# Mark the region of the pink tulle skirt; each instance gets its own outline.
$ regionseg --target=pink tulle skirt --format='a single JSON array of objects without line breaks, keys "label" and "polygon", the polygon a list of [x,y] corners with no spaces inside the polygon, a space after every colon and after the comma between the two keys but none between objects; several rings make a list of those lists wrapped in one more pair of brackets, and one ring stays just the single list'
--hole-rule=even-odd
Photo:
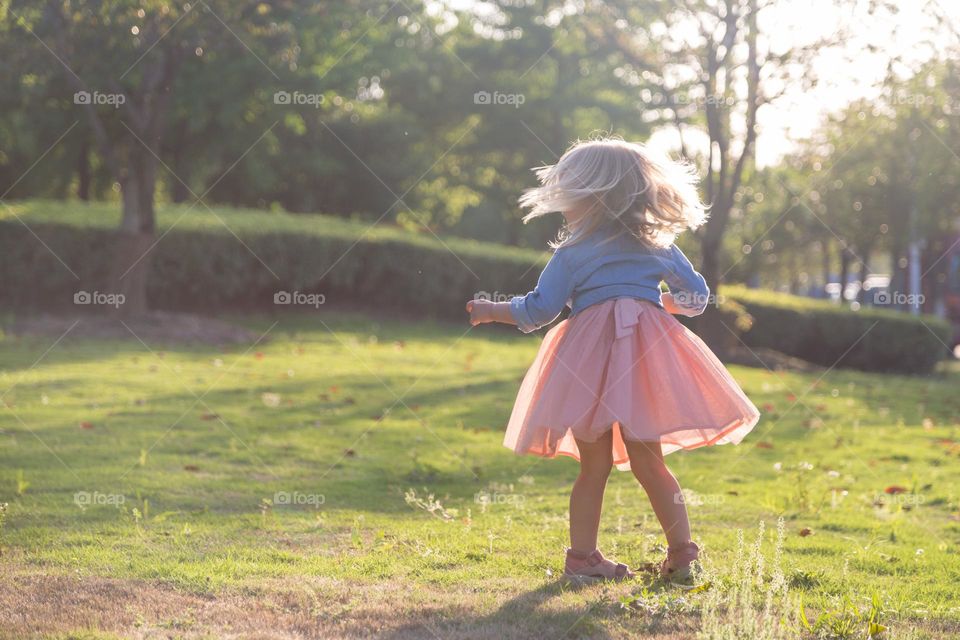
[{"label": "pink tulle skirt", "polygon": [[759,412],[710,349],[666,311],[649,302],[630,298],[620,298],[597,304],[558,324],[546,334],[535,360],[524,378],[505,434],[504,445],[519,454],[526,453],[549,458],[564,455],[580,460],[576,439],[592,443],[612,429],[614,463],[621,469],[629,469],[629,457],[623,441],[660,441],[663,453],[715,444],[739,443],[759,420]]}]

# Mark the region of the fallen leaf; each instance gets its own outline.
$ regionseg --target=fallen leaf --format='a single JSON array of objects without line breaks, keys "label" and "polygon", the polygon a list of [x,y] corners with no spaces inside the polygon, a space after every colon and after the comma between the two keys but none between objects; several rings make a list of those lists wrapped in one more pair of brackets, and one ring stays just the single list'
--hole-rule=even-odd
[{"label": "fallen leaf", "polygon": [[265,392],[261,396],[263,404],[269,407],[278,407],[281,402],[281,396],[276,393]]},{"label": "fallen leaf", "polygon": [[765,449],[773,449],[775,446],[771,443],[763,441],[758,441],[755,446],[758,448]]},{"label": "fallen leaf", "polygon": [[94,428],[94,424],[88,421],[83,421],[79,424],[80,428],[89,430]]},{"label": "fallen leaf", "polygon": [[185,471],[192,472],[197,472],[200,470],[198,466],[194,465],[186,465],[183,467]]},{"label": "fallen leaf", "polygon": [[344,450],[344,455],[347,457],[355,457],[356,453],[355,450],[349,448]]},{"label": "fallen leaf", "polygon": [[885,488],[884,492],[890,495],[894,495],[908,492],[908,490],[902,486],[892,485]]},{"label": "fallen leaf", "polygon": [[201,419],[207,421],[219,419],[219,415],[215,413],[204,413],[202,414],[201,415]]},{"label": "fallen leaf", "polygon": [[800,530],[799,535],[802,537],[806,537],[814,534],[814,533],[812,529],[808,527],[805,527]]}]

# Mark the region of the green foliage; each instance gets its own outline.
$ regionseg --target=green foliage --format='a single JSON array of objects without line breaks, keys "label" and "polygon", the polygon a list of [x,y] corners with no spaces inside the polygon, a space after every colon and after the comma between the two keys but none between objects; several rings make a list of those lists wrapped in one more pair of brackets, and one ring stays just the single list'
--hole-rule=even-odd
[{"label": "green foliage", "polygon": [[[538,252],[450,237],[442,240],[426,232],[418,234],[391,227],[374,227],[325,215],[296,215],[229,209],[206,212],[171,206],[159,212],[160,240],[152,251],[148,293],[152,306],[168,309],[218,310],[225,307],[275,309],[273,295],[279,291],[325,294],[327,304],[355,306],[401,305],[414,315],[462,319],[464,302],[481,291],[506,295],[526,293],[534,286],[546,256]],[[721,319],[750,346],[770,348],[814,363],[880,371],[926,373],[944,356],[951,328],[938,318],[867,309],[854,312],[822,301],[733,286],[722,289]],[[43,250],[27,228],[14,219],[0,219],[0,269],[9,275],[0,286],[0,301],[11,306],[67,307],[78,290],[108,291],[112,257],[114,223],[119,214],[109,205],[75,205],[68,211],[59,203],[35,201],[18,206],[18,214],[52,251]],[[58,262],[58,256],[80,279]]]},{"label": "green foliage", "polygon": [[750,290],[736,285],[722,288],[722,294],[741,304],[754,319],[753,326],[741,336],[747,346],[770,348],[824,366],[840,366],[872,371],[893,371],[909,373],[928,373],[946,355],[951,329],[947,323],[936,317],[924,315],[917,316],[885,310],[863,309],[855,312],[827,302],[761,290]]},{"label": "green foliage", "polygon": [[[321,215],[294,215],[223,209],[213,213],[172,206],[159,212],[160,240],[151,253],[147,296],[156,308],[218,310],[228,307],[274,309],[274,293],[281,291],[325,294],[327,304],[374,306],[397,303],[416,315],[463,319],[464,304],[482,289],[505,294],[526,292],[534,286],[546,257],[542,253],[454,238],[442,240],[428,233],[418,234]],[[7,275],[0,286],[0,301],[14,307],[66,308],[78,290],[109,291],[113,254],[103,248],[115,246],[114,222],[120,214],[108,205],[74,205],[68,211],[59,203],[38,201],[19,206],[18,214],[51,250],[45,250],[27,228],[15,219],[0,219],[0,269]]]}]

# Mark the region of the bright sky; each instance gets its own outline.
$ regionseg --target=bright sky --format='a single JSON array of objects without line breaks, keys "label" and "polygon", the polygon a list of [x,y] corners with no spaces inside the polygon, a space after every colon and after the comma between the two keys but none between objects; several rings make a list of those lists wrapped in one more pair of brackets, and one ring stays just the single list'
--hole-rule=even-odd
[{"label": "bright sky", "polygon": [[[832,0],[786,0],[770,8],[766,28],[772,41],[802,42],[833,33],[839,25],[847,25],[851,36],[840,50],[823,52],[815,62],[815,73],[822,83],[812,91],[806,93],[795,91],[783,98],[776,107],[768,107],[759,114],[761,130],[757,151],[760,164],[768,164],[790,149],[788,139],[807,136],[815,129],[826,111],[838,110],[856,98],[878,96],[876,85],[884,78],[889,59],[893,56],[901,56],[905,64],[913,67],[960,42],[960,2],[949,0],[930,2],[923,0],[900,0],[893,3],[900,9],[897,16],[880,15],[868,16],[864,2],[853,11],[840,11]],[[951,24],[939,24],[935,17],[938,13],[947,16]],[[895,67],[898,73],[909,76],[909,68]],[[880,48],[876,53],[869,53],[871,45]]]},{"label": "bright sky", "polygon": [[[899,9],[895,17],[884,11],[872,16],[866,11],[870,0],[778,0],[762,12],[761,31],[774,49],[778,51],[792,45],[802,45],[830,36],[845,27],[850,37],[839,48],[822,52],[814,62],[814,73],[821,81],[812,91],[791,90],[774,104],[761,109],[758,115],[760,131],[756,148],[759,165],[771,164],[791,149],[791,140],[809,136],[827,112],[836,111],[857,98],[877,96],[876,84],[884,78],[890,57],[899,56],[912,67],[952,44],[960,44],[960,0],[888,0]],[[454,8],[490,15],[492,5],[484,0],[439,0]],[[675,129],[654,134],[651,144],[666,150],[676,148],[677,138]],[[703,141],[687,138],[687,144],[695,146]],[[937,22],[936,15],[947,16],[944,25]],[[909,76],[907,66],[902,66],[897,71]],[[580,4],[571,0],[571,7]]]}]

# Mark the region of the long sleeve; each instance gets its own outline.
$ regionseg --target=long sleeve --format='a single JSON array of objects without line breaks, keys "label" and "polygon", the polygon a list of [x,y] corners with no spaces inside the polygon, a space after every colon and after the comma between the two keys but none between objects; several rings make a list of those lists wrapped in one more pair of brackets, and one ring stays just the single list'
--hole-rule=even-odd
[{"label": "long sleeve", "polygon": [[672,294],[675,305],[687,316],[696,316],[702,314],[706,308],[710,295],[710,290],[703,276],[695,270],[691,263],[677,246],[674,244],[664,249],[656,249],[651,252],[659,258],[663,267],[662,278],[668,285]]},{"label": "long sleeve", "polygon": [[551,258],[541,274],[534,290],[522,296],[513,297],[510,301],[510,311],[519,329],[525,333],[529,333],[551,322],[557,318],[571,296],[573,285],[570,271],[566,265],[562,253],[558,250]]}]

